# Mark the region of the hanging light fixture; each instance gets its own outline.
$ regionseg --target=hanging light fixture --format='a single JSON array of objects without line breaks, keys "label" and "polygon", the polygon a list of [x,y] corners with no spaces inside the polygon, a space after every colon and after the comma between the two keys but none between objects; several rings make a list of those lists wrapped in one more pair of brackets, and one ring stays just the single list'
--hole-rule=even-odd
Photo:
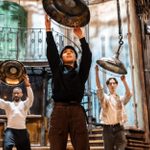
[{"label": "hanging light fixture", "polygon": [[25,73],[26,75],[26,70],[23,64],[20,62],[16,60],[6,60],[0,63],[0,78],[2,82],[3,83],[10,86],[15,86],[20,84],[24,81],[23,76]]},{"label": "hanging light fixture", "polygon": [[99,60],[96,61],[98,65],[104,69],[105,69],[114,73],[121,74],[127,74],[127,71],[124,65],[119,59],[120,51],[121,47],[123,44],[124,43],[122,39],[123,39],[121,25],[120,9],[120,7],[119,0],[117,0],[117,7],[118,19],[119,35],[119,45],[118,49],[116,53],[113,57],[109,58],[104,57]]}]

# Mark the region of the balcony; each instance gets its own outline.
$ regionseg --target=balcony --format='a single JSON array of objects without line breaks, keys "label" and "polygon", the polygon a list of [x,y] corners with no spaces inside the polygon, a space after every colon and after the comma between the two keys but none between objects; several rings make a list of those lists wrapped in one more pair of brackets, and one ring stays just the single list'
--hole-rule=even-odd
[{"label": "balcony", "polygon": [[39,62],[45,64],[46,61],[47,63],[46,52],[46,44],[45,39],[46,41],[45,30],[43,29],[34,29],[16,28],[9,28],[4,27],[0,28],[0,59],[1,61],[6,60],[11,60],[9,59],[16,60],[23,62]]}]

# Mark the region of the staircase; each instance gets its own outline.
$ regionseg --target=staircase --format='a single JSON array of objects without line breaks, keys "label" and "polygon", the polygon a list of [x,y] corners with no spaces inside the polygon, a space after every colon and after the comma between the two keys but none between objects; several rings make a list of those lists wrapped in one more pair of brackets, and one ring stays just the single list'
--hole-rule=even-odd
[{"label": "staircase", "polygon": [[93,129],[92,130],[89,134],[89,140],[90,146],[90,150],[104,150],[103,142],[102,135],[102,131],[103,131],[101,127],[97,127]]},{"label": "staircase", "polygon": [[[98,127],[100,128],[96,128],[92,129],[92,130],[89,134],[89,140],[90,146],[90,150],[104,150],[102,136],[102,128]],[[68,139],[67,150],[73,150],[72,145],[69,137]]]},{"label": "staircase", "polygon": [[[128,129],[130,130],[126,130],[127,142],[128,140],[126,150],[150,150],[150,144],[146,142],[145,141],[144,132],[142,131],[137,130],[133,129]],[[104,150],[102,135],[102,131],[103,131],[102,127],[96,127],[92,129],[92,130],[89,134],[89,140],[90,146],[90,150]],[[32,145],[32,150],[50,150],[49,146],[38,146]],[[70,137],[68,137],[67,150],[73,150],[72,144],[71,143]],[[12,150],[16,150],[15,148]],[[2,150],[1,147],[0,150]]]},{"label": "staircase", "polygon": [[145,141],[144,131],[132,129],[128,129],[130,130],[127,130],[127,137],[128,141],[127,145],[126,150],[150,150],[150,143],[146,142]]},{"label": "staircase", "polygon": [[[126,130],[127,144],[126,150],[150,150],[150,144],[146,142],[145,141],[144,132],[139,130],[131,129],[127,130]],[[102,127],[98,126],[100,127],[97,127],[93,129],[92,130],[89,134],[89,140],[90,146],[90,150],[104,150],[102,135],[102,131],[103,131]],[[68,140],[68,149],[66,150],[73,150],[70,140],[69,138]]]}]

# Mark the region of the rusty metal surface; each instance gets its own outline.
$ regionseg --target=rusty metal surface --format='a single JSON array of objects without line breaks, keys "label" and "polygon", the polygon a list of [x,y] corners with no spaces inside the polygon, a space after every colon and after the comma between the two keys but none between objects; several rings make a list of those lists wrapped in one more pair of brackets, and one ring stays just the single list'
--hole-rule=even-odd
[{"label": "rusty metal surface", "polygon": [[[90,12],[87,6],[82,2],[78,3],[80,4],[73,2],[75,3],[74,6],[70,6],[70,3],[61,3],[55,4],[55,1],[53,0],[43,0],[43,7],[47,14],[53,19],[60,24],[70,27],[80,27],[84,26],[89,23],[90,19]],[[78,11],[69,12],[70,9],[75,10],[77,9]],[[56,6],[59,5],[60,7]],[[80,15],[77,15],[78,14]]]}]

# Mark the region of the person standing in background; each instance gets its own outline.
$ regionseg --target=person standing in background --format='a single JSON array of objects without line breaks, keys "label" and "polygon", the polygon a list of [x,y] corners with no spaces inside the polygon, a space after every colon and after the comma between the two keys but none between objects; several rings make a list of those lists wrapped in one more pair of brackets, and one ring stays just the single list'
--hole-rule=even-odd
[{"label": "person standing in background", "polygon": [[68,138],[68,134],[70,134],[72,144],[75,150],[89,150],[89,143],[87,126],[86,121],[86,114],[84,109],[81,105],[81,102],[84,95],[85,85],[86,81],[87,81],[91,64],[91,60],[92,56],[88,43],[86,41],[82,31],[80,27],[74,28],[73,30],[74,34],[78,37],[81,44],[82,51],[82,55],[81,60],[79,68],[77,64],[77,59],[78,55],[74,47],[70,45],[65,46],[59,55],[56,44],[53,37],[51,29],[51,20],[46,14],[45,19],[45,23],[47,34],[47,56],[48,60],[52,73],[52,97],[54,101],[54,107],[51,115],[49,132],[50,148],[52,150],[66,150],[67,142]]},{"label": "person standing in background", "polygon": [[24,75],[23,77],[25,86],[26,86],[27,96],[26,100],[21,100],[21,99],[23,95],[22,89],[20,87],[16,87],[13,89],[12,96],[12,100],[14,101],[5,101],[5,100],[0,98],[0,108],[4,110],[5,110],[6,115],[7,119],[7,126],[4,132],[4,150],[12,150],[14,146],[15,146],[17,150],[31,150],[30,145],[29,133],[28,132],[26,126],[26,120],[27,114],[29,110],[33,103],[33,99],[34,99],[33,93],[29,79],[28,75]]},{"label": "person standing in background", "polygon": [[109,90],[109,94],[104,93],[104,91],[100,81],[99,74],[99,69],[97,65],[96,65],[95,69],[96,73],[96,84],[98,89],[97,91],[97,95],[100,102],[101,107],[101,111],[100,118],[103,128],[103,132],[104,146],[105,150],[124,150],[126,145],[126,138],[124,129],[123,125],[127,120],[127,116],[125,113],[125,106],[129,101],[132,95],[129,88],[124,75],[123,74],[120,78],[125,88],[125,95],[121,96],[119,96],[116,92],[117,86],[118,88],[118,83],[117,79],[113,77],[109,78],[106,82],[106,84]]}]

